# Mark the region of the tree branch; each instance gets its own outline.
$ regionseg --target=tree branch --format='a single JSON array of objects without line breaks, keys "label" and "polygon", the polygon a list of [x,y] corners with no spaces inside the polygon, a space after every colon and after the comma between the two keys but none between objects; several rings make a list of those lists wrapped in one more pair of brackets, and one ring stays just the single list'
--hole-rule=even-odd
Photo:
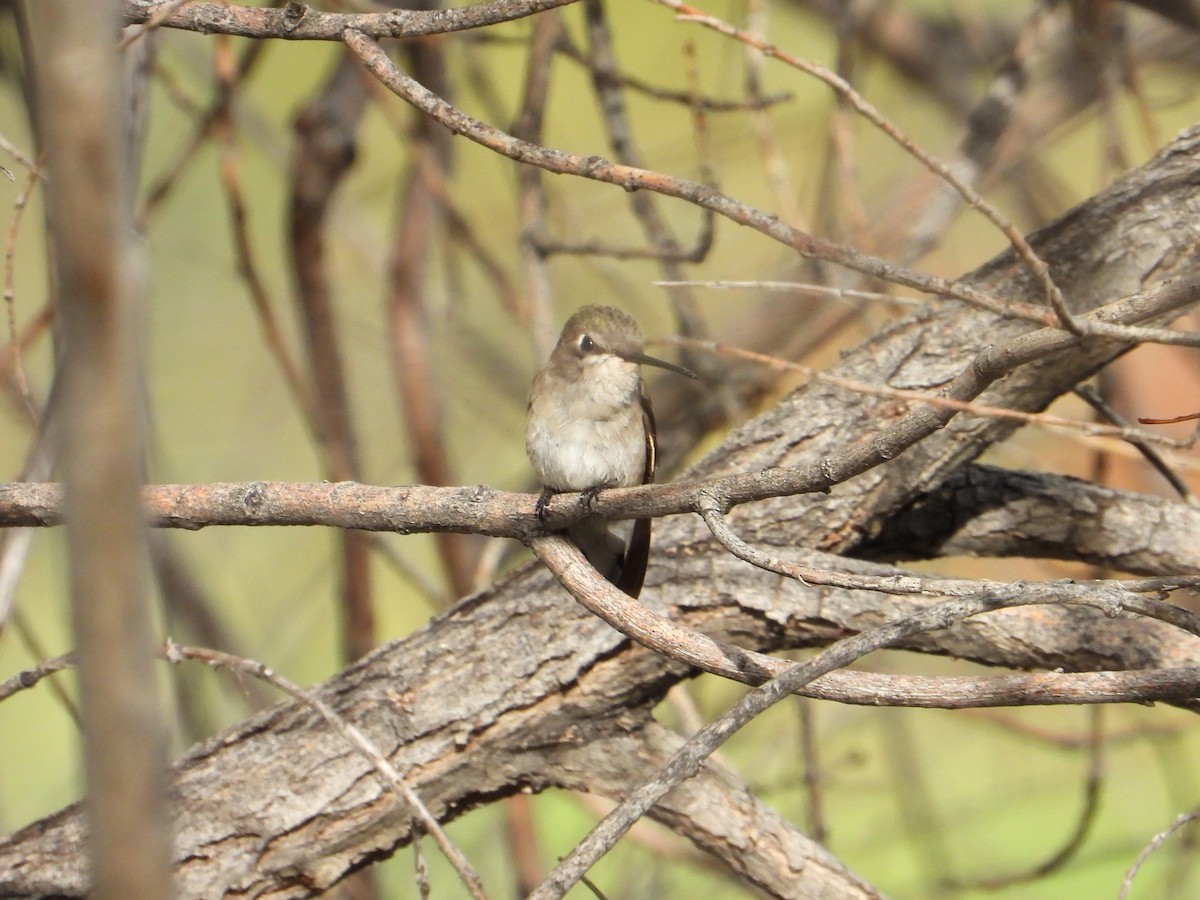
[{"label": "tree branch", "polygon": [[[211,34],[223,34],[249,38],[295,40],[342,40],[346,30],[350,29],[379,38],[411,38],[469,30],[519,19],[576,2],[572,0],[493,0],[464,7],[430,10],[393,9],[382,13],[330,13],[317,11],[300,2],[289,2],[281,8],[237,6],[214,3],[193,3],[173,12],[160,22],[160,26]],[[160,4],[150,0],[126,0],[123,13],[124,25],[141,24],[153,17]]]},{"label": "tree branch", "polygon": [[921,495],[887,523],[879,534],[853,548],[855,557],[889,561],[953,556],[1020,556],[1081,561],[1108,569],[1144,574],[1200,571],[1200,509],[1171,499],[1109,488],[1077,479],[1043,473],[1012,471],[986,465],[971,465],[955,473],[935,489]]}]

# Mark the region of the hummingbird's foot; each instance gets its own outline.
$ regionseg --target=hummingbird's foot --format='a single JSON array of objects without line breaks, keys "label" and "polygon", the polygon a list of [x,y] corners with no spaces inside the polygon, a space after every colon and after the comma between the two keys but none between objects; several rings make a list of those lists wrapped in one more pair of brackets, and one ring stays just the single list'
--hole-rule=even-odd
[{"label": "hummingbird's foot", "polygon": [[544,488],[540,494],[535,504],[535,513],[540,520],[545,521],[546,507],[549,501],[557,492],[549,488]]},{"label": "hummingbird's foot", "polygon": [[582,490],[580,497],[580,506],[583,511],[590,513],[596,499],[603,488],[600,486],[593,486]]}]

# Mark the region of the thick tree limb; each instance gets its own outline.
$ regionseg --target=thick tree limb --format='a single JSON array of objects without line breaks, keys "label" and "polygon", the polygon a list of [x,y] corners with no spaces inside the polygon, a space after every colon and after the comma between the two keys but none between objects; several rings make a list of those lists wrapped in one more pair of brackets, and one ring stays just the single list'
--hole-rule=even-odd
[{"label": "thick tree limb", "polygon": [[[578,762],[558,768],[559,754],[616,739],[649,721],[649,711],[669,686],[688,674],[687,669],[634,645],[571,602],[542,570],[527,569],[456,607],[407,640],[387,645],[317,689],[320,696],[379,746],[431,811],[443,821],[516,790],[579,786]],[[366,859],[410,839],[408,820],[360,757],[316,714],[299,704],[284,704],[243,723],[191,751],[176,766],[174,797],[178,825],[176,873],[182,897],[218,897],[227,891],[271,888],[285,898],[311,896]],[[889,598],[885,615],[875,594],[810,589],[745,566],[713,542],[689,547],[667,567],[653,569],[648,602],[682,625],[761,650],[816,644],[927,606],[928,598]],[[1155,622],[1105,618],[1101,613],[1046,608],[1033,615],[1015,611],[981,618],[917,643],[928,650],[1016,665],[1128,668],[1182,667],[1195,659],[1196,641]],[[74,806],[0,841],[0,897],[81,896],[85,888],[80,809]],[[833,896],[849,886],[834,880],[828,886]]]},{"label": "thick tree limb", "polygon": [[[696,775],[665,796],[655,807],[655,818],[720,859],[732,872],[770,897],[821,898],[835,885],[841,898],[877,898],[879,892],[844,867],[843,863],[756,798],[739,779],[710,761]],[[564,746],[554,762],[562,777],[574,772],[573,788],[601,792],[624,801],[631,786],[651,778],[682,745],[681,737],[651,722],[644,730],[579,747]]]},{"label": "thick tree limb", "polygon": [[1200,509],[1170,499],[1104,487],[1082,480],[1043,473],[1013,471],[986,465],[970,465],[961,470],[899,512],[878,535],[854,548],[856,557],[883,560],[930,559],[948,556],[1019,556],[1075,560],[1110,569],[1145,574],[1200,571]]}]

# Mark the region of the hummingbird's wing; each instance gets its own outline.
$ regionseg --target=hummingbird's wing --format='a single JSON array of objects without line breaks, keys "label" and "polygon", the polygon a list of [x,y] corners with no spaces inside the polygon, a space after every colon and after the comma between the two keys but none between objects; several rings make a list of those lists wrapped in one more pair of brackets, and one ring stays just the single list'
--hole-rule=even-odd
[{"label": "hummingbird's wing", "polygon": [[641,397],[642,412],[647,444],[646,457],[643,480],[643,484],[653,483],[656,470],[656,463],[657,441],[656,424],[651,405],[648,397],[643,390]]},{"label": "hummingbird's wing", "polygon": [[[616,586],[625,593],[634,598],[639,596],[647,569],[651,537],[651,519],[637,519],[634,523],[629,543],[625,553],[620,575],[616,582]],[[646,453],[643,484],[653,483],[656,466],[656,426],[649,400],[643,389],[641,398],[643,421],[646,438]]]}]

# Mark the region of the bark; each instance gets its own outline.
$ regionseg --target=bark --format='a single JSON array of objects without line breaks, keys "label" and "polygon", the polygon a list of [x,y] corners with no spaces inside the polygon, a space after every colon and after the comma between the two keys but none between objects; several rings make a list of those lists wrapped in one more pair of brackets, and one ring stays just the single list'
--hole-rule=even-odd
[{"label": "bark", "polygon": [[932,491],[921,495],[892,519],[878,535],[855,548],[855,555],[874,560],[907,560],[959,556],[1018,556],[1079,561],[1108,569],[1141,574],[1200,571],[1200,508],[1169,499],[1105,487],[1079,479],[1040,473],[1010,471],[987,465],[970,465],[960,470]]}]

